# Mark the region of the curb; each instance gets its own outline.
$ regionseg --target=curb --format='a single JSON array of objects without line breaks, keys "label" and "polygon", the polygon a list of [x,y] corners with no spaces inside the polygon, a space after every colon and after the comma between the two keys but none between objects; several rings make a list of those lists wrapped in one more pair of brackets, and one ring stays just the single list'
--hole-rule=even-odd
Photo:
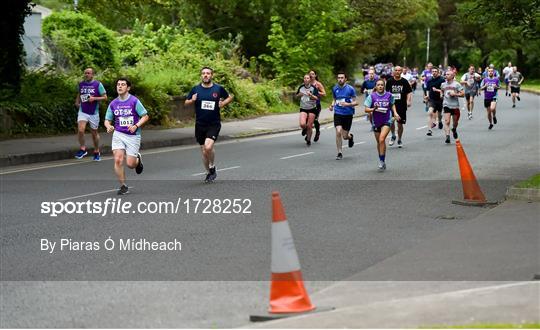
[{"label": "curb", "polygon": [[540,202],[540,189],[530,188],[519,188],[512,186],[507,189],[506,196],[507,199],[516,200],[528,201],[533,202]]}]

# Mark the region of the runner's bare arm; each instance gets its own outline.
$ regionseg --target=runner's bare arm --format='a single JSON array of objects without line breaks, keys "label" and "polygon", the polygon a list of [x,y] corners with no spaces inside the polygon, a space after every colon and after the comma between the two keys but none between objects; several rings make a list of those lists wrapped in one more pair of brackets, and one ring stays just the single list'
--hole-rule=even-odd
[{"label": "runner's bare arm", "polygon": [[219,107],[222,108],[226,106],[231,102],[232,102],[232,101],[234,97],[232,94],[228,94],[230,95],[224,100],[219,102]]}]

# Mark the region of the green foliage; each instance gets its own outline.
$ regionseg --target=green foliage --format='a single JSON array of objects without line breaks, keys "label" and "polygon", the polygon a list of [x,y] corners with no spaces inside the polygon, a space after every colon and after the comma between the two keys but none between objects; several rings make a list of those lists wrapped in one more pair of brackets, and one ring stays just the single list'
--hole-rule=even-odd
[{"label": "green foliage", "polygon": [[166,25],[176,25],[178,21],[178,10],[185,6],[182,0],[136,0],[132,1],[118,0],[79,0],[78,10],[86,14],[92,15],[102,24],[115,31],[131,30],[137,20],[143,24],[152,23],[157,26]]},{"label": "green foliage", "polygon": [[86,67],[93,67],[97,69],[114,68],[118,66],[117,54],[118,46],[114,33],[100,24],[93,18],[85,14],[69,11],[55,12],[44,20],[42,29],[47,45],[52,51],[53,57],[55,62],[59,67],[66,68],[77,71],[82,70]]},{"label": "green foliage", "polygon": [[2,31],[2,46],[0,50],[0,100],[8,99],[18,92],[20,88],[21,75],[24,69],[24,62],[23,58],[24,52],[23,44],[21,38],[24,34],[24,25],[25,17],[31,14],[31,5],[29,0],[22,0],[18,1],[11,1],[5,6],[9,6],[9,11],[4,15],[0,21],[0,31]]},{"label": "green foliage", "polygon": [[[311,68],[315,66],[321,71],[328,72],[332,70],[334,56],[339,53],[351,51],[357,41],[363,39],[364,25],[349,25],[355,17],[346,0],[328,1],[302,0],[297,2],[290,3],[288,9],[297,14],[286,19],[280,16],[272,16],[271,33],[268,38],[268,45],[272,52],[272,55],[262,55],[261,59],[272,66],[277,78],[287,85],[296,85],[304,74]],[[320,15],[312,15],[316,11]]]},{"label": "green foliage", "polygon": [[50,134],[73,131],[76,126],[77,111],[74,106],[75,94],[75,81],[71,78],[62,74],[49,72],[36,72],[25,75],[22,81],[20,94],[12,100],[0,102],[0,112],[7,114],[14,121],[14,126],[7,132],[0,132],[4,134],[46,133]]},{"label": "green foliage", "polygon": [[176,36],[176,30],[169,26],[162,26],[157,30],[155,32],[153,23],[143,24],[137,20],[136,21],[132,33],[124,35],[118,38],[120,56],[121,62],[125,65],[134,65],[142,59],[151,56],[167,51],[171,42],[173,41]]}]

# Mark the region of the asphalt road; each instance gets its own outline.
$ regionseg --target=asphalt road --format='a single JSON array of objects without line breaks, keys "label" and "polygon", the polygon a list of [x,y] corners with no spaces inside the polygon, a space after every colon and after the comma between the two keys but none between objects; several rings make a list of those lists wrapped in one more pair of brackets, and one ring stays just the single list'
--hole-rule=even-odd
[{"label": "asphalt road", "polygon": [[[112,170],[112,160],[106,157],[101,163],[83,162],[55,162],[36,167],[19,167],[6,170],[2,177],[1,264],[2,293],[1,297],[2,327],[231,327],[245,325],[249,312],[266,310],[270,258],[270,194],[274,189],[281,193],[309,289],[313,292],[364,270],[481,215],[486,209],[455,206],[450,201],[462,197],[455,145],[445,145],[443,133],[435,128],[433,137],[426,137],[426,117],[417,91],[413,108],[409,112],[404,139],[405,148],[390,147],[387,153],[387,171],[378,173],[375,141],[367,123],[362,118],[353,123],[356,145],[351,149],[345,147],[343,160],[337,162],[333,127],[324,127],[320,141],[308,148],[298,132],[221,143],[217,145],[218,180],[213,184],[204,184],[198,147],[183,147],[143,151],[145,170],[142,175],[127,174],[132,193],[122,198],[123,202],[180,202],[180,211],[173,214],[144,214],[140,212],[102,216],[95,214],[61,214],[55,217],[42,213],[42,202],[101,202],[116,197],[117,183]],[[499,123],[490,132],[481,99],[477,99],[474,119],[468,120],[464,114],[457,131],[485,195],[491,200],[503,200],[506,186],[539,172],[539,97],[525,94],[516,109],[511,109],[509,98],[501,97],[498,114]],[[183,251],[106,251],[101,244],[99,251],[41,251],[41,240],[102,243],[109,237],[115,240],[145,238],[152,241],[181,240]],[[246,214],[205,214],[193,209],[196,198],[242,200]],[[501,277],[495,274],[490,278],[466,278],[472,281],[509,281],[522,279],[517,269]],[[411,281],[434,281],[438,279],[416,274],[396,280]],[[191,203],[189,215],[185,202]]]}]

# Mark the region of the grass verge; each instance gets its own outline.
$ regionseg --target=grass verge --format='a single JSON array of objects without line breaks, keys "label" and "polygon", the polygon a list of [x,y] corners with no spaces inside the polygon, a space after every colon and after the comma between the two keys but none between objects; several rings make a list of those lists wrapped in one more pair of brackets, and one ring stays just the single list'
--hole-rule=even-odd
[{"label": "grass verge", "polygon": [[522,89],[526,91],[534,91],[540,93],[540,79],[535,79],[529,80],[525,79],[524,83],[522,85]]},{"label": "grass verge", "polygon": [[534,323],[512,324],[500,324],[480,323],[478,324],[461,325],[455,326],[431,326],[427,328],[434,329],[540,329],[540,323]]},{"label": "grass verge", "polygon": [[516,185],[517,188],[531,188],[540,189],[540,173],[539,173],[526,180],[521,182]]}]

